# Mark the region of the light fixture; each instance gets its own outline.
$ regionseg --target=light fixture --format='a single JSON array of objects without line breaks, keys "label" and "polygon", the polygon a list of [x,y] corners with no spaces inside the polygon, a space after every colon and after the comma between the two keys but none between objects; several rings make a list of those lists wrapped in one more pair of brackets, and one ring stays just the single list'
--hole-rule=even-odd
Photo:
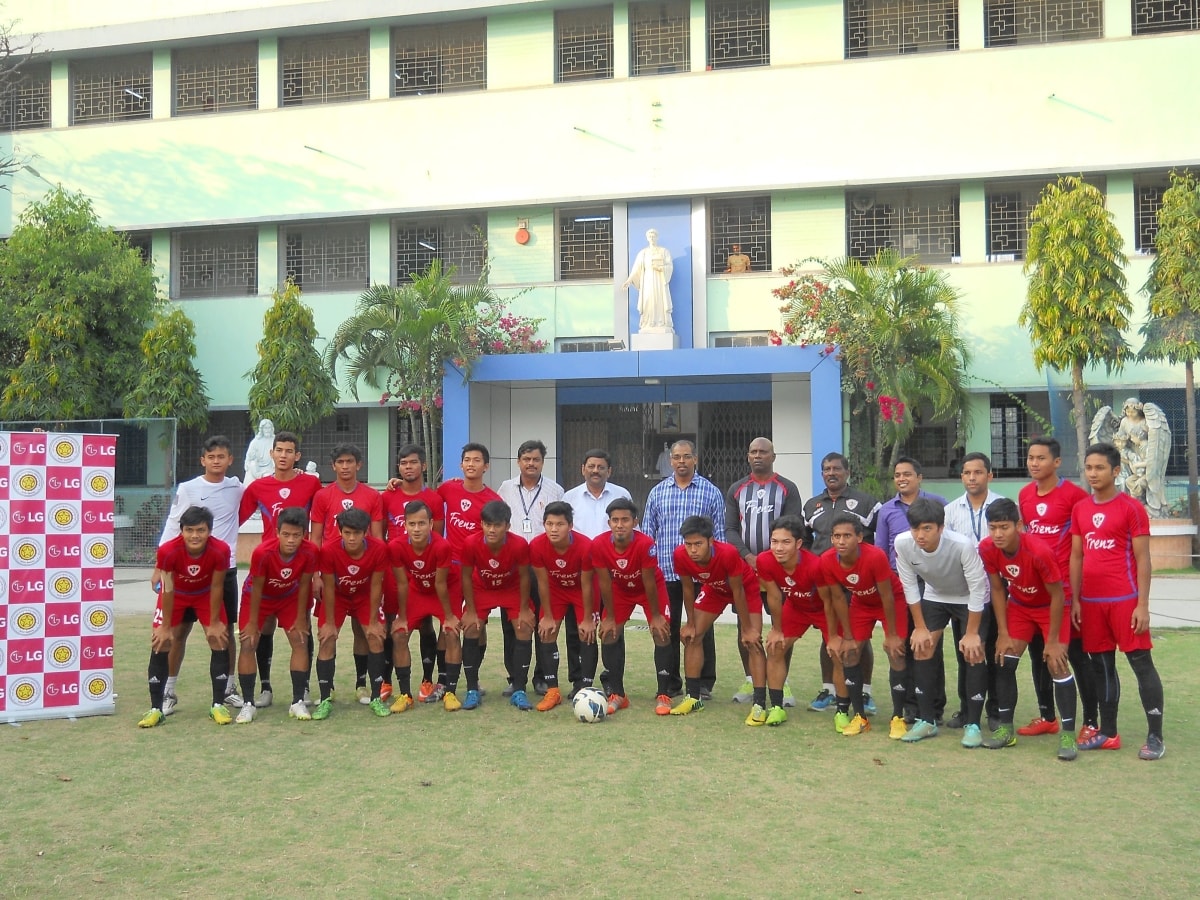
[{"label": "light fixture", "polygon": [[657,378],[646,378],[644,381],[645,385],[652,386],[661,384],[661,380]]},{"label": "light fixture", "polygon": [[436,247],[426,242],[422,241],[418,241],[419,246],[434,252],[438,251]]},{"label": "light fixture", "polygon": [[575,217],[573,221],[578,223],[605,221],[611,221],[611,216],[602,216],[589,216]]},{"label": "light fixture", "polygon": [[137,92],[130,88],[127,87],[123,89],[124,93],[133,97],[140,101],[145,101],[145,97]]},{"label": "light fixture", "polygon": [[608,351],[621,351],[625,350],[625,343],[621,340],[611,340],[607,342]]}]

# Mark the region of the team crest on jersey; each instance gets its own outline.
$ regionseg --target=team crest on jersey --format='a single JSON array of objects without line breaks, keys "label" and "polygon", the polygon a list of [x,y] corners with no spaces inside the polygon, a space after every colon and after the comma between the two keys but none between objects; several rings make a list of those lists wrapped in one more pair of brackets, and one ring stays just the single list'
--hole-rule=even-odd
[{"label": "team crest on jersey", "polygon": [[785,577],[785,584],[789,587],[794,587],[795,583],[794,579],[790,577]]},{"label": "team crest on jersey", "polygon": [[188,574],[193,577],[197,576],[200,572],[200,566],[196,565],[188,565],[187,570]]},{"label": "team crest on jersey", "polygon": [[341,502],[343,510],[347,510],[352,509],[354,505],[352,499],[343,499]]},{"label": "team crest on jersey", "polygon": [[857,508],[858,502],[856,499],[846,499],[846,508],[849,510],[853,510]]},{"label": "team crest on jersey", "polygon": [[562,559],[556,559],[555,562],[556,566],[561,569],[565,569],[566,565],[566,560]]},{"label": "team crest on jersey", "polygon": [[414,560],[413,564],[414,568],[419,569],[423,569],[424,565],[424,560]]},{"label": "team crest on jersey", "polygon": [[360,570],[360,567],[355,565],[350,565],[347,570],[350,575],[357,575]]},{"label": "team crest on jersey", "polygon": [[1105,519],[1105,513],[1095,513],[1092,518],[1093,525],[1097,528],[1101,527]]},{"label": "team crest on jersey", "polygon": [[615,561],[619,569],[623,570],[627,568],[628,564],[628,559],[619,559]]},{"label": "team crest on jersey", "polygon": [[699,575],[700,580],[705,581],[709,579],[711,573],[707,572],[700,572]]},{"label": "team crest on jersey", "polygon": [[1045,515],[1048,509],[1048,504],[1043,502],[1037,504],[1035,508],[1039,515]]},{"label": "team crest on jersey", "polygon": [[471,510],[472,502],[468,499],[462,499],[460,502],[461,511],[465,513]]},{"label": "team crest on jersey", "polygon": [[756,493],[756,497],[761,500],[765,495],[765,490],[760,488]]},{"label": "team crest on jersey", "polygon": [[1011,578],[1015,578],[1019,576],[1020,572],[1019,566],[1015,565],[1005,565],[1005,571]]},{"label": "team crest on jersey", "polygon": [[286,487],[279,489],[279,497],[285,500],[290,496],[291,490],[292,489]]},{"label": "team crest on jersey", "polygon": [[292,568],[288,567],[280,569],[280,576],[285,579],[290,578],[293,572]]},{"label": "team crest on jersey", "polygon": [[847,576],[847,582],[852,585],[856,585],[859,581],[859,577],[857,573],[852,573]]},{"label": "team crest on jersey", "polygon": [[498,569],[500,564],[498,560],[493,558],[488,561],[490,567],[494,569]]}]

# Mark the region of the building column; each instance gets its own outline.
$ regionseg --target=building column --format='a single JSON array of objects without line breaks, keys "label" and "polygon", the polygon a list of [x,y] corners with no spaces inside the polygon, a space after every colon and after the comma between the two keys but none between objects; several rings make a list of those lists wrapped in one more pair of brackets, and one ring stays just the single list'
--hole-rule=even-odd
[{"label": "building column", "polygon": [[960,246],[961,262],[965,264],[982,263],[987,260],[987,234],[985,189],[983,182],[965,182],[960,185]]},{"label": "building column", "polygon": [[1104,0],[1103,7],[1103,33],[1105,38],[1119,38],[1132,36],[1132,4],[1127,0]]},{"label": "building column", "polygon": [[279,108],[279,74],[278,41],[275,37],[264,37],[259,40],[258,47],[258,108],[262,110]]},{"label": "building column", "polygon": [[391,97],[392,83],[394,76],[391,55],[390,29],[385,26],[371,28],[369,34],[369,99],[374,100],[387,99]]}]

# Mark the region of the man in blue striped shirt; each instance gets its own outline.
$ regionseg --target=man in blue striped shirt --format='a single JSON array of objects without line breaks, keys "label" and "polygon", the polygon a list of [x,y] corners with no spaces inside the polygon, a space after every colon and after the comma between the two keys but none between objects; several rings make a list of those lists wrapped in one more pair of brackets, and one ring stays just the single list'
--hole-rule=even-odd
[{"label": "man in blue striped shirt", "polygon": [[[683,683],[680,673],[680,644],[679,629],[683,619],[683,598],[681,580],[673,565],[673,551],[683,542],[678,530],[689,516],[705,516],[713,521],[713,538],[722,541],[726,539],[724,498],[720,490],[710,481],[697,473],[698,459],[695,444],[687,440],[679,440],[670,447],[670,459],[673,475],[665,478],[650,491],[640,529],[655,541],[659,565],[665,578],[671,614],[671,635],[668,658],[668,686],[672,696],[682,693]],[[703,699],[710,699],[716,679],[715,646],[713,630],[709,629],[704,638],[704,666],[700,678]]]}]

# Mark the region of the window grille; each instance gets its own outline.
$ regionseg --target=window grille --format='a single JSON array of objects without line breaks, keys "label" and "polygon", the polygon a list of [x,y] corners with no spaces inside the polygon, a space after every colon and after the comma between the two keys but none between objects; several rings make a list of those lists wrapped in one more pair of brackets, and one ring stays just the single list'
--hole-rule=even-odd
[{"label": "window grille", "polygon": [[769,196],[759,196],[709,200],[709,243],[710,249],[709,272],[713,274],[725,273],[734,244],[740,245],[740,252],[751,259],[750,271],[771,271],[771,205]]},{"label": "window grille", "polygon": [[363,291],[369,284],[369,228],[366,222],[284,226],[284,272],[305,292]]},{"label": "window grille", "polygon": [[708,66],[712,69],[720,69],[770,65],[769,1],[765,0],[708,0],[706,11],[706,27],[708,46]]},{"label": "window grille", "polygon": [[556,82],[604,79],[613,78],[613,9],[610,5],[579,10],[560,10],[555,13]]},{"label": "window grille", "polygon": [[195,229],[178,232],[175,237],[176,296],[181,299],[240,296],[258,294],[258,231],[253,228],[223,229]]},{"label": "window grille", "polygon": [[48,128],[50,124],[51,85],[49,66],[21,64],[20,68],[10,74],[11,82],[0,100],[0,131],[12,131],[39,128]]},{"label": "window grille", "polygon": [[397,28],[392,31],[393,65],[393,96],[405,96],[486,89],[486,20],[481,19],[440,26]]},{"label": "window grille", "polygon": [[845,0],[845,56],[850,59],[958,49],[958,0]]},{"label": "window grille", "polygon": [[1200,0],[1132,0],[1132,27],[1134,35],[1140,35],[1195,30],[1200,30]]},{"label": "window grille", "polygon": [[663,74],[688,71],[690,64],[690,4],[685,0],[649,0],[649,2],[635,2],[630,4],[629,12],[630,34],[630,63],[632,76]]},{"label": "window grille", "polygon": [[559,279],[564,280],[613,278],[613,236],[611,207],[561,209],[557,211],[558,225],[558,249]]},{"label": "window grille", "polygon": [[988,0],[985,9],[986,27],[985,46],[993,47],[1034,44],[1103,38],[1103,0]]},{"label": "window grille", "polygon": [[72,125],[142,119],[149,119],[151,114],[152,73],[151,54],[145,53],[136,55],[83,61],[71,65],[71,77]]},{"label": "window grille", "polygon": [[769,346],[769,341],[767,332],[740,332],[736,333],[716,334],[712,335],[712,346],[716,348],[751,347],[758,346]]},{"label": "window grille", "polygon": [[258,47],[254,41],[238,44],[180,49],[173,53],[174,114],[178,116],[186,115],[256,109],[258,105]]},{"label": "window grille", "polygon": [[308,105],[369,99],[369,44],[367,32],[345,35],[284,39],[279,42],[281,105],[286,106]]},{"label": "window grille", "polygon": [[149,264],[152,260],[152,232],[146,231],[137,231],[133,232],[125,232],[124,234],[131,248],[137,250],[144,264]]},{"label": "window grille", "polygon": [[408,283],[412,275],[424,273],[435,259],[441,260],[443,271],[454,269],[453,280],[459,283],[475,282],[483,273],[486,263],[486,240],[482,220],[468,217],[422,220],[397,220],[394,224],[395,250],[395,283],[400,284]]},{"label": "window grille", "polygon": [[932,264],[958,262],[960,253],[959,198],[957,187],[905,190],[855,191],[847,195],[848,255],[867,263],[883,248],[895,249],[902,256],[917,256],[922,263]]},{"label": "window grille", "polygon": [[1169,178],[1165,174],[1135,179],[1135,250],[1144,253],[1155,253],[1155,241],[1158,230],[1158,216],[1162,203],[1164,194],[1169,185]]}]

